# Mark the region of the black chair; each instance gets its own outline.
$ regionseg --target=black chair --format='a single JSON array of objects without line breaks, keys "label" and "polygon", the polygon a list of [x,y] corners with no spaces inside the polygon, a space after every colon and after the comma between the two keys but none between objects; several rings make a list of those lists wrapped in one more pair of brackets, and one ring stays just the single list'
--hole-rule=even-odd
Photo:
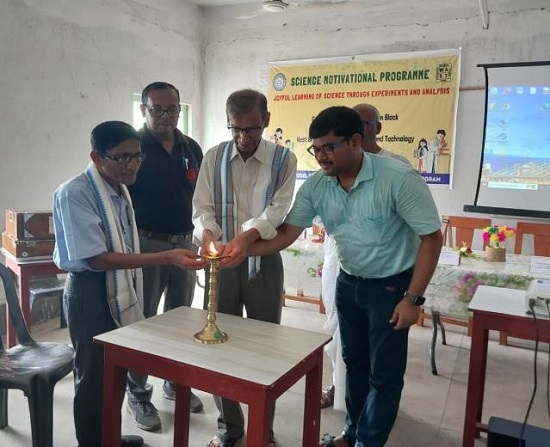
[{"label": "black chair", "polygon": [[[55,384],[72,370],[74,357],[74,349],[68,345],[60,343],[42,342],[36,342],[30,334],[22,314],[15,286],[13,275],[4,265],[0,264],[0,276],[3,282],[5,295],[7,299],[10,317],[14,324],[19,344],[12,348],[5,350],[0,336],[0,430],[8,425],[8,416],[7,397],[8,389],[21,389],[28,399],[32,436],[32,447],[53,447],[53,393]],[[0,295],[0,305],[2,300]]]}]

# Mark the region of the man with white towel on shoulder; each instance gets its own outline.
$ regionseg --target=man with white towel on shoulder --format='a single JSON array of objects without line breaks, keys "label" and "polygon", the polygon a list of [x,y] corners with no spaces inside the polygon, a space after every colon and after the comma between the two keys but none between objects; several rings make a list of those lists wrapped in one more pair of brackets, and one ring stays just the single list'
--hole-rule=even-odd
[{"label": "man with white towel on shoulder", "polygon": [[[138,132],[129,124],[119,121],[108,121],[96,126],[91,133],[91,160],[84,172],[60,185],[54,193],[53,212],[56,241],[53,261],[61,269],[69,272],[63,296],[65,314],[73,346],[76,352],[74,371],[75,394],[73,410],[78,447],[96,447],[102,445],[103,347],[93,342],[94,336],[143,319],[141,268],[154,265],[173,265],[187,269],[198,269],[206,267],[206,263],[191,250],[177,249],[154,253],[140,253],[133,209],[127,186],[133,183],[144,157]],[[146,420],[136,426],[145,429],[160,428],[161,424],[157,411],[151,401],[152,386],[147,383],[147,376],[129,372],[127,381],[128,401],[130,406],[139,406]],[[121,446],[142,446],[144,440],[139,436],[123,436]]]}]

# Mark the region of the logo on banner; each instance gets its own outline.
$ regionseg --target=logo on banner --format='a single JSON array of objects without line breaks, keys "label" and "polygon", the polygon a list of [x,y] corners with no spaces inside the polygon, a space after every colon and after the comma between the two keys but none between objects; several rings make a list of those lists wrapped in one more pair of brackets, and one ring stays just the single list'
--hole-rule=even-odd
[{"label": "logo on banner", "polygon": [[279,73],[274,76],[273,81],[273,86],[276,91],[281,91],[286,87],[286,83],[287,83],[285,75],[281,73]]},{"label": "logo on banner", "polygon": [[452,80],[452,63],[441,63],[443,64],[438,64],[436,70],[436,81],[439,82],[451,82]]}]

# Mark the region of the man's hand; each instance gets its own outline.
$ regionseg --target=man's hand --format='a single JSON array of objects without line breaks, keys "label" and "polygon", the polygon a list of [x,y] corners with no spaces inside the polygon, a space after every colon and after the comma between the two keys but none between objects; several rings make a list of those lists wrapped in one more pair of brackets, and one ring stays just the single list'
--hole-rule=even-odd
[{"label": "man's hand", "polygon": [[398,330],[408,328],[418,320],[420,313],[420,306],[414,304],[406,298],[403,298],[397,305],[395,308],[391,318],[390,323],[395,325],[394,329]]},{"label": "man's hand", "polygon": [[168,258],[169,264],[174,265],[183,269],[189,269],[196,270],[206,268],[208,267],[208,262],[203,259],[193,251],[184,249],[174,249],[166,252]]},{"label": "man's hand", "polygon": [[260,235],[257,229],[252,228],[235,237],[225,245],[223,253],[223,259],[221,259],[219,264],[220,268],[228,268],[235,267],[243,262],[248,255],[251,244],[260,239]]},{"label": "man's hand", "polygon": [[249,244],[246,239],[237,237],[232,240],[226,245],[224,246],[223,253],[223,258],[220,260],[219,265],[220,268],[230,268],[235,267],[240,264],[246,259],[249,248]]}]

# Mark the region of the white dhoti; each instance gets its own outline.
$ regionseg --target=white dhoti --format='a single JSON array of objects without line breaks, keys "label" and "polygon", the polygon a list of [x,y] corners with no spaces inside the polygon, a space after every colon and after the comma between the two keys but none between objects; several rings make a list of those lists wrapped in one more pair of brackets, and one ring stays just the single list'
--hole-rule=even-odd
[{"label": "white dhoti", "polygon": [[334,400],[334,409],[342,411],[346,411],[345,402],[345,366],[343,361],[338,319],[335,301],[335,295],[336,281],[340,267],[337,254],[336,244],[333,238],[327,236],[325,241],[324,250],[324,260],[322,274],[322,298],[326,311],[327,320],[324,326],[325,331],[333,337],[332,341],[325,346],[325,352],[331,361],[333,369],[333,383],[335,387]]}]

